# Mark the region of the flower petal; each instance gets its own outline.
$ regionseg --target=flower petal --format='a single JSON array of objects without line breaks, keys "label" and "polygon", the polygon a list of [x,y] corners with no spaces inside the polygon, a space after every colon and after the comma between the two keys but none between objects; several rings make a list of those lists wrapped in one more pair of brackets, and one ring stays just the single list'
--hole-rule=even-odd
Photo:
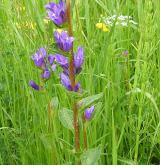
[{"label": "flower petal", "polygon": [[74,91],[77,92],[78,91],[80,87],[80,83],[78,82],[75,87]]},{"label": "flower petal", "polygon": [[51,74],[49,73],[51,72],[47,69],[45,69],[42,74],[41,77],[44,79],[49,79]]},{"label": "flower petal", "polygon": [[75,55],[74,56],[74,62],[75,66],[77,69],[81,68],[82,64],[83,66],[84,60],[84,49],[83,48],[79,46]]},{"label": "flower petal", "polygon": [[52,2],[48,3],[45,7],[46,8],[48,12],[48,16],[50,20],[52,20],[55,24],[59,26],[60,25],[66,22],[66,5],[64,1],[60,0],[61,1],[57,4]]},{"label": "flower petal", "polygon": [[64,56],[59,54],[55,54],[54,57],[55,61],[61,65],[63,67],[68,67],[68,59]]},{"label": "flower petal", "polygon": [[57,44],[57,45],[59,48],[60,49],[63,51],[67,52],[71,50],[69,49],[71,49],[73,45],[74,37],[71,36],[71,38],[66,31],[62,31],[62,32],[55,31],[54,34],[54,38]]},{"label": "flower petal", "polygon": [[85,110],[84,115],[86,120],[90,120],[92,117],[94,110],[94,106],[91,106],[91,107]]},{"label": "flower petal", "polygon": [[36,90],[40,90],[40,88],[32,79],[29,83],[29,84],[32,88]]},{"label": "flower petal", "polygon": [[53,72],[54,70],[55,72],[55,70],[57,66],[58,65],[54,64],[51,66]]},{"label": "flower petal", "polygon": [[48,62],[49,60],[50,65],[52,65],[55,59],[54,56],[50,54],[48,57]]},{"label": "flower petal", "polygon": [[42,48],[38,49],[36,53],[31,57],[34,62],[36,66],[41,68],[44,69],[45,65],[46,65],[45,60],[47,53],[45,49],[46,48]]},{"label": "flower petal", "polygon": [[63,73],[61,73],[60,78],[61,78],[61,82],[63,85],[67,90],[72,91],[72,87],[68,76]]}]

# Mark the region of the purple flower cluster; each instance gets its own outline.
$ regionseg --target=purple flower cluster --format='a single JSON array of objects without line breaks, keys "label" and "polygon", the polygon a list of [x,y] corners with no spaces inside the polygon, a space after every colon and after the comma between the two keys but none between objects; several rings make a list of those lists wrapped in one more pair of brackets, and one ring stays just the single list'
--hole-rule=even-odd
[{"label": "purple flower cluster", "polygon": [[[68,58],[60,54],[54,54],[56,55],[49,54],[48,59],[47,57],[47,53],[44,47],[37,50],[37,51],[31,58],[36,66],[42,70],[41,78],[44,80],[48,80],[50,78],[51,74],[51,72],[48,66],[48,62],[51,67],[52,72],[55,71],[58,63],[60,67],[61,67],[63,71],[60,75],[61,82],[65,88],[69,91],[73,91],[77,92],[78,91],[80,87],[80,83],[77,83],[74,90],[71,85],[71,83],[69,77],[69,63]],[[84,52],[83,48],[79,46],[76,53],[74,55],[74,62],[75,66],[74,71],[75,75],[78,75],[82,69],[82,67],[84,60]],[[36,90],[40,90],[40,88],[32,79],[29,84],[32,88]],[[62,43],[64,43],[63,41],[62,39]],[[66,45],[68,44],[66,41]],[[68,38],[68,33],[67,36]],[[71,47],[70,48],[71,50]]]},{"label": "purple flower cluster", "polygon": [[[50,54],[48,57],[48,60],[51,66],[51,68],[55,68],[57,65],[54,63],[58,63],[62,69],[63,71],[60,75],[61,82],[65,88],[69,91],[73,91],[77,92],[78,91],[80,87],[80,83],[77,83],[74,90],[71,85],[71,83],[69,77],[69,65],[68,58],[60,54],[55,54],[54,56]],[[74,55],[74,66],[75,64],[74,71],[75,75],[78,75],[82,69],[82,66],[84,62],[84,52],[83,48],[79,46],[77,51]]]},{"label": "purple flower cluster", "polygon": [[58,4],[51,2],[44,7],[46,8],[48,12],[48,16],[50,20],[52,20],[55,24],[59,26],[66,22],[66,6],[65,2],[64,2],[61,0],[60,1]]},{"label": "purple flower cluster", "polygon": [[[73,88],[71,84],[69,66],[69,59],[63,55],[57,53],[53,55],[51,54],[47,55],[47,51],[43,48],[39,48],[37,51],[31,58],[36,66],[42,71],[41,75],[41,79],[45,82],[51,77],[51,73],[54,72],[57,67],[60,66],[62,70],[62,73],[60,73],[60,76],[61,84],[69,91],[79,92],[80,84],[78,81]],[[71,51],[73,53],[72,56],[74,64],[73,68],[72,68],[74,72],[74,77],[75,77],[81,72],[83,63],[84,63],[84,51],[83,47],[79,46],[78,47],[76,52],[74,54],[73,49],[73,41],[76,39],[72,36],[69,36],[67,32],[67,31],[56,30],[54,33],[54,38],[59,49],[63,52],[67,53]],[[48,16],[50,20],[52,20],[55,24],[59,26],[66,22],[66,5],[64,1],[62,0],[57,4],[51,2],[45,6],[48,12]],[[94,111],[94,106],[91,106],[91,107],[85,110],[84,113],[84,117],[86,121],[90,120],[92,118]],[[38,91],[42,89],[42,87],[38,85],[32,80],[28,83],[33,89]]]},{"label": "purple flower cluster", "polygon": [[[59,64],[63,71],[60,75],[61,82],[64,87],[69,91],[73,91],[77,92],[78,91],[80,87],[80,82],[76,83],[74,88],[73,90],[69,76],[69,65],[68,58],[60,54],[56,54],[53,56],[54,55],[49,55],[48,58],[48,60],[51,66],[52,70],[55,70],[56,66],[55,62]],[[62,0],[60,0],[58,4],[53,3],[51,2],[49,3],[45,6],[48,12],[48,16],[50,20],[52,20],[55,24],[59,26],[65,23],[67,19],[66,16],[66,5],[64,1]],[[73,36],[69,36],[67,32],[68,31],[56,30],[54,33],[54,38],[59,49],[64,52],[68,52],[72,49],[73,45],[73,41],[75,40]],[[76,53],[74,53],[74,68],[73,68],[75,76],[81,72],[83,63],[84,61],[84,52],[83,48],[79,46]]]},{"label": "purple flower cluster", "polygon": [[[47,58],[47,53],[45,49],[46,48],[41,48],[37,50],[37,51],[31,58],[36,66],[42,70],[41,77],[42,79],[46,81],[47,80],[50,78],[51,74],[50,70],[49,70],[46,58]],[[36,90],[40,90],[40,88],[32,79],[29,83],[29,84],[32,88]]]},{"label": "purple flower cluster", "polygon": [[[73,91],[77,92],[78,91],[80,87],[80,83],[78,81],[75,85],[75,87],[74,88],[71,84],[69,73],[69,63],[68,58],[60,54],[54,54],[56,55],[49,54],[48,57],[45,48],[41,48],[37,50],[37,52],[32,56],[32,60],[33,60],[35,65],[42,70],[41,77],[42,80],[45,81],[49,79],[51,75],[51,72],[55,71],[57,64],[62,68],[62,72],[60,75],[61,82],[64,87],[69,91]],[[62,25],[66,20],[66,3],[61,0],[59,0],[61,1],[57,4],[51,2],[45,6],[48,12],[48,15],[51,20],[57,25]],[[64,52],[68,52],[72,49],[73,45],[74,37],[68,35],[67,31],[57,30],[54,33],[54,38],[59,49]],[[83,63],[84,63],[84,49],[80,46],[79,46],[76,53],[74,53],[74,68],[73,68],[75,76],[79,74],[81,72]],[[29,84],[32,88],[36,90],[40,90],[41,89],[32,79]]]}]

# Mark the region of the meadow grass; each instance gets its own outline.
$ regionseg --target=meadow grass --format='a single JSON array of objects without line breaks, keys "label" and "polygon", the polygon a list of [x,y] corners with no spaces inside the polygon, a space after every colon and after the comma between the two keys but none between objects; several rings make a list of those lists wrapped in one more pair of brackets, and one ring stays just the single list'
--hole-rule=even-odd
[{"label": "meadow grass", "polygon": [[[74,25],[73,29],[76,40],[75,48],[79,44],[83,45],[85,49],[85,64],[83,70],[79,79],[86,95],[93,95],[103,92],[103,96],[100,108],[93,119],[89,124],[88,133],[88,148],[101,147],[101,155],[98,164],[107,165],[143,165],[160,164],[160,58],[159,54],[160,50],[160,0],[75,0],[73,11]],[[43,6],[49,1],[45,0],[1,0],[0,3],[0,72],[0,164],[4,165],[21,164],[27,165],[30,164],[40,165],[51,164],[59,165],[66,164],[73,164],[74,146],[73,137],[73,133],[67,129],[63,127],[58,118],[58,111],[64,107],[70,107],[70,101],[63,86],[59,82],[59,76],[53,75],[51,80],[46,83],[46,92],[37,92],[32,90],[28,85],[29,80],[33,79],[39,82],[39,73],[33,64],[30,58],[39,47],[45,46],[52,53],[56,52],[53,39],[53,32],[56,28],[52,22],[45,23],[46,12]],[[113,26],[109,32],[104,32],[96,28],[96,24],[99,20],[101,14],[105,16],[116,14],[131,15],[138,24],[137,28],[127,27],[119,27]],[[58,96],[59,104],[48,114],[47,107],[52,98],[54,99]],[[121,54],[124,50],[128,50],[129,55],[125,57]],[[80,141],[83,145],[82,135]]]}]

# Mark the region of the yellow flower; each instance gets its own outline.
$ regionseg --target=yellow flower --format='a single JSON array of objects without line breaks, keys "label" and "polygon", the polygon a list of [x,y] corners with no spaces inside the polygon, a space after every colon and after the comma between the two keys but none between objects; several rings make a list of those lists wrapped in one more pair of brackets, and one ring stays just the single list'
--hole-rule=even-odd
[{"label": "yellow flower", "polygon": [[97,28],[102,30],[104,32],[109,32],[110,31],[108,27],[103,23],[97,23],[96,26]]},{"label": "yellow flower", "polygon": [[49,20],[47,19],[43,19],[44,23],[47,24],[49,23]]},{"label": "yellow flower", "polygon": [[57,29],[58,33],[60,33],[64,30],[61,29]]},{"label": "yellow flower", "polygon": [[102,23],[97,23],[96,26],[99,30],[100,29],[102,28],[104,24]]}]

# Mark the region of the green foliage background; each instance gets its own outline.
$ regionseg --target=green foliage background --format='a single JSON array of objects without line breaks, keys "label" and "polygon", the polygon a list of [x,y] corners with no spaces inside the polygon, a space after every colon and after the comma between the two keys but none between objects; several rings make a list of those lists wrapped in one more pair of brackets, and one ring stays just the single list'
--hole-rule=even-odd
[{"label": "green foliage background", "polygon": [[[85,95],[88,96],[103,92],[102,104],[102,108],[97,111],[93,119],[89,124],[88,135],[89,148],[94,148],[98,146],[101,148],[101,157],[98,164],[102,165],[110,164],[117,165],[137,164],[142,165],[160,163],[160,55],[160,0],[75,0],[73,11],[74,34],[76,38],[75,48],[79,44],[84,46],[85,50],[85,64],[83,70],[79,79],[84,90]],[[34,92],[28,85],[29,80],[33,79],[38,83],[40,79],[38,70],[33,64],[30,58],[39,47],[45,46],[49,53],[55,53],[56,49],[53,38],[53,32],[56,28],[52,22],[45,23],[46,12],[43,6],[49,1],[45,0],[0,0],[0,164],[4,165],[21,164],[27,165],[32,164],[38,165],[53,164],[60,165],[64,164],[68,165],[73,163],[73,132],[63,127],[58,118],[58,112],[62,107],[70,108],[70,102],[66,92],[59,82],[59,78],[55,73],[47,83],[45,92]],[[131,15],[138,24],[138,28],[126,27],[113,27],[110,32],[105,33],[95,27],[96,24],[99,20],[101,14],[106,17],[115,14]],[[50,100],[58,96],[59,103],[58,107],[52,109],[49,117],[47,109]],[[125,57],[121,54],[125,50],[129,50],[129,56]],[[81,135],[81,143],[83,143]]]}]

